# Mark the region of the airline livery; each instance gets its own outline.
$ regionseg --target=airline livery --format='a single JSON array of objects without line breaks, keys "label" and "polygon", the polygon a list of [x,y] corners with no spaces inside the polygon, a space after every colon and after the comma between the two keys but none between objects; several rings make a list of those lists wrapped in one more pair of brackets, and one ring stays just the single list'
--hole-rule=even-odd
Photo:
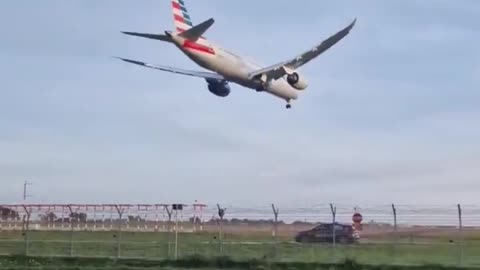
[{"label": "airline livery", "polygon": [[298,56],[283,62],[267,67],[260,66],[217,45],[207,39],[202,35],[215,23],[213,18],[194,26],[185,5],[185,0],[172,0],[173,17],[175,27],[174,31],[167,31],[163,34],[154,34],[131,32],[121,32],[129,35],[163,41],[173,44],[194,62],[211,72],[185,70],[166,66],[160,66],[123,58],[118,58],[124,61],[146,67],[169,72],[202,78],[206,80],[210,92],[221,97],[229,96],[231,90],[229,83],[234,83],[260,92],[264,92],[285,100],[287,109],[291,108],[291,101],[298,99],[298,93],[308,87],[308,82],[298,71],[298,69],[327,50],[349,34],[350,30],[354,27],[356,19],[347,27],[328,38],[318,45]]}]

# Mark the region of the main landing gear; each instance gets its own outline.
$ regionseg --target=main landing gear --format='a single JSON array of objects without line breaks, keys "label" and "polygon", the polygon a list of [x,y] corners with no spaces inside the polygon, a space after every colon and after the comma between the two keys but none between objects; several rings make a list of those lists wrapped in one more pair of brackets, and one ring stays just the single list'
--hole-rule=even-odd
[{"label": "main landing gear", "polygon": [[286,109],[291,109],[292,107],[291,103],[290,105],[290,100],[287,100]]},{"label": "main landing gear", "polygon": [[266,90],[268,86],[268,84],[266,83],[262,83],[260,84],[256,87],[256,91],[258,92],[262,92]]},{"label": "main landing gear", "polygon": [[[266,90],[266,87],[264,85],[260,85],[255,88],[256,92],[262,92]],[[287,104],[286,105],[286,109],[291,109],[292,107],[291,103],[290,102],[291,100],[290,99],[286,99]]]}]

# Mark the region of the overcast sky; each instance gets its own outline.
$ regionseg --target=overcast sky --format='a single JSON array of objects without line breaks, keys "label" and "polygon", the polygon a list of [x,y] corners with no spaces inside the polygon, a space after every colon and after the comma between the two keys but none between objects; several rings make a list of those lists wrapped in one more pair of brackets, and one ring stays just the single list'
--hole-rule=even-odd
[{"label": "overcast sky", "polygon": [[311,84],[293,104],[293,110],[285,110],[285,101],[234,85],[230,97],[220,98],[209,93],[205,80],[145,69],[116,60],[113,55],[184,68],[201,70],[171,44],[125,36],[120,31],[134,31],[160,33],[173,27],[170,2],[166,0],[104,0],[100,1],[68,0],[26,1],[17,0],[0,2],[0,203],[20,203],[24,180],[32,181],[30,201],[42,203],[162,203],[199,201],[254,206],[274,202],[300,206],[332,202],[350,204],[375,203],[444,204],[463,203],[480,204],[480,46],[480,1],[409,0],[405,1],[328,1],[304,0],[301,5],[289,0],[264,1],[186,0],[194,24],[214,16],[217,21],[205,36],[230,49],[266,65],[285,60],[313,46],[358,18],[352,33],[326,53],[301,69]]}]

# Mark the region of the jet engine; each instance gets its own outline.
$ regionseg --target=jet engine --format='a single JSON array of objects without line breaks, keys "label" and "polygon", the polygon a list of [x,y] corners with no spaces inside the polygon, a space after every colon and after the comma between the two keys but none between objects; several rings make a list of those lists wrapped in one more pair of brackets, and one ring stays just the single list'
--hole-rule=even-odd
[{"label": "jet engine", "polygon": [[206,80],[208,84],[208,90],[215,95],[221,97],[227,97],[230,93],[231,89],[230,86],[227,81],[223,80],[211,79],[206,79]]},{"label": "jet engine", "polygon": [[292,73],[287,75],[287,82],[293,87],[298,90],[303,90],[307,88],[308,87],[308,83],[305,78],[304,78],[297,73],[295,72]]}]

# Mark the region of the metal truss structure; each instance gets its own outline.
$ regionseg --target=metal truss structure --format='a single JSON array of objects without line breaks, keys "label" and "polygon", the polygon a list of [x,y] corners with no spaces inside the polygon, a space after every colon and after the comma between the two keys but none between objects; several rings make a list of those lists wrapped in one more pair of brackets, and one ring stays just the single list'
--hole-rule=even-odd
[{"label": "metal truss structure", "polygon": [[177,204],[172,205],[170,204],[32,204],[10,205],[0,205],[0,230],[23,230],[27,229],[36,230],[75,230],[104,231],[121,229],[126,231],[130,230],[139,231],[169,231],[173,230],[178,222],[179,229],[184,230],[183,225],[190,222],[193,226],[188,226],[192,231],[203,230],[203,214],[204,209],[208,205],[196,203],[191,205]]}]

